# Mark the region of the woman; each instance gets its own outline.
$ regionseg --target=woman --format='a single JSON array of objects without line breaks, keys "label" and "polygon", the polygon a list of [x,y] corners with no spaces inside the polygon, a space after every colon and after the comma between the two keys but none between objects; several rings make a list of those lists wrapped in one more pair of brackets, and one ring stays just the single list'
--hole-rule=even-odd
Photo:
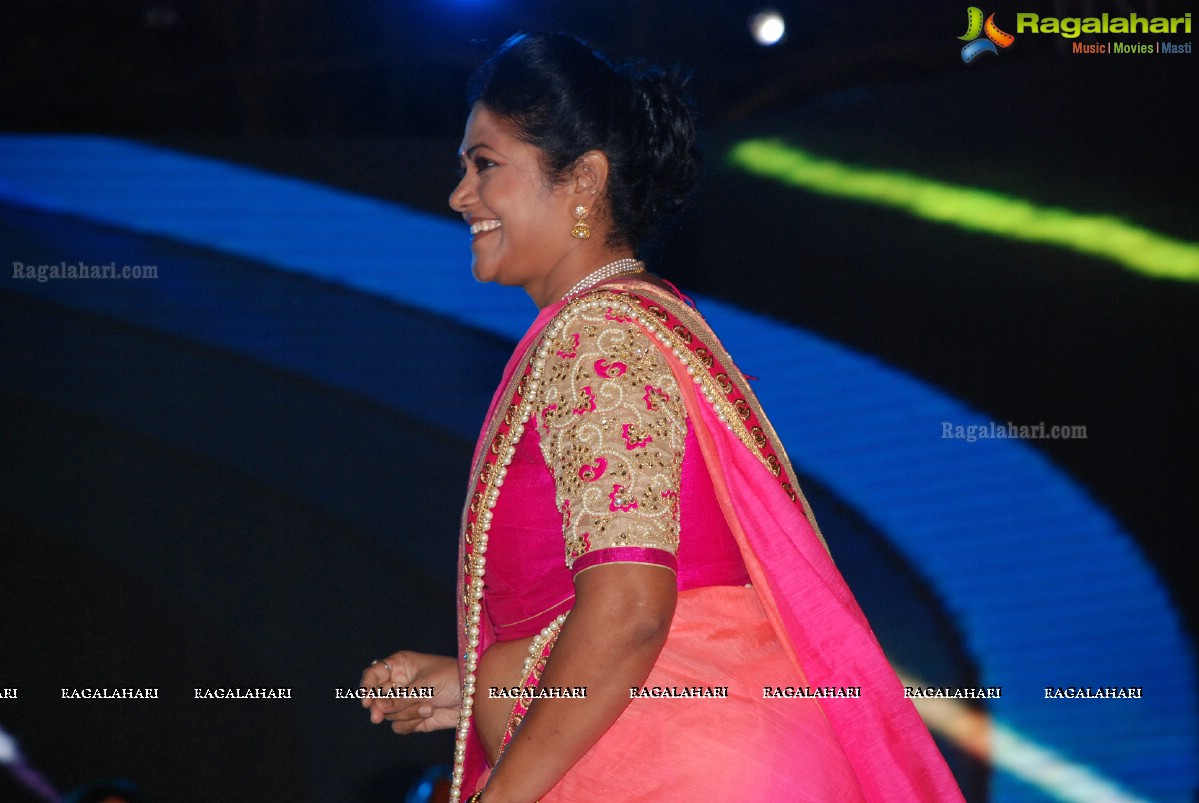
[{"label": "woman", "polygon": [[[747,800],[832,801],[961,799],[956,786],[829,557],[781,448],[749,388],[701,317],[635,258],[637,247],[661,217],[674,209],[695,182],[697,157],[692,116],[666,77],[618,72],[574,39],[559,35],[512,38],[476,74],[460,157],[464,174],[449,203],[470,225],[475,278],[523,288],[542,311],[511,358],[478,444],[462,527],[458,659],[399,651],[364,671],[363,686],[435,686],[435,700],[365,700],[373,722],[389,721],[398,733],[457,727],[452,798],[476,801]],[[788,693],[805,687],[838,689],[832,700]]]}]

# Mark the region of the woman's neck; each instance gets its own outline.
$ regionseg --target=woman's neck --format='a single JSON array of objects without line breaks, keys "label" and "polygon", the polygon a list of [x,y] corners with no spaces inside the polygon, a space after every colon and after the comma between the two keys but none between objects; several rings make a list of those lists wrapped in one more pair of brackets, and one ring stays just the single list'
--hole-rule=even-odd
[{"label": "woman's neck", "polygon": [[625,275],[644,269],[644,265],[636,261],[631,249],[612,249],[607,248],[575,256],[547,274],[544,282],[526,284],[524,288],[540,309],[621,275]]}]

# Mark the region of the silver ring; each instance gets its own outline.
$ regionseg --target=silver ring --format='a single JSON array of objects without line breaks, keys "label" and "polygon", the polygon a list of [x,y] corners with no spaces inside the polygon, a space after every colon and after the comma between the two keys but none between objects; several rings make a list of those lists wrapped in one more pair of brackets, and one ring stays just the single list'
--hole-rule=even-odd
[{"label": "silver ring", "polygon": [[391,670],[390,665],[386,661],[382,659],[374,659],[371,663],[371,667],[378,664],[384,666],[387,670],[389,674]]}]

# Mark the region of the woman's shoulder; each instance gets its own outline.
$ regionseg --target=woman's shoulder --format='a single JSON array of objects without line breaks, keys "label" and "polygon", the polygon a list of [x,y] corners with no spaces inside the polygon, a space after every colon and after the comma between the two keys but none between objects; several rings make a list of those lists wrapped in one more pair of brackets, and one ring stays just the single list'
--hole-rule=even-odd
[{"label": "woman's shoulder", "polygon": [[679,332],[691,332],[687,324],[696,324],[706,329],[699,314],[680,300],[671,290],[643,281],[605,284],[569,300],[546,325],[543,351],[553,345],[560,356],[564,346],[569,351],[582,344],[617,340],[644,350],[647,343],[657,347],[650,351],[674,352],[678,357],[677,349],[689,343],[679,341]]},{"label": "woman's shoulder", "polygon": [[650,277],[606,283],[581,294],[565,304],[558,312],[547,328],[559,329],[567,323],[582,317],[599,318],[607,325],[618,326],[629,322],[656,327],[672,325],[682,322],[693,322],[705,329],[709,328],[701,313],[669,283],[657,277]]},{"label": "woman's shoulder", "polygon": [[675,335],[665,328],[657,313],[656,296],[621,285],[609,284],[580,295],[567,303],[548,324],[535,358],[535,377],[545,386],[566,383],[572,386],[634,385],[641,387],[675,383],[673,376],[680,352],[676,352]]}]

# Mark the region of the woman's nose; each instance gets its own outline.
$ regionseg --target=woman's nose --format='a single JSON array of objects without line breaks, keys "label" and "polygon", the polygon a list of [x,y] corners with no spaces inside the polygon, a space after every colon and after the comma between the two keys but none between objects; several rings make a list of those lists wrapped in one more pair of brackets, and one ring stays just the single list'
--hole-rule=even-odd
[{"label": "woman's nose", "polygon": [[448,198],[450,207],[456,212],[461,214],[465,214],[471,191],[469,187],[470,180],[470,176],[467,175],[462,177]]}]

